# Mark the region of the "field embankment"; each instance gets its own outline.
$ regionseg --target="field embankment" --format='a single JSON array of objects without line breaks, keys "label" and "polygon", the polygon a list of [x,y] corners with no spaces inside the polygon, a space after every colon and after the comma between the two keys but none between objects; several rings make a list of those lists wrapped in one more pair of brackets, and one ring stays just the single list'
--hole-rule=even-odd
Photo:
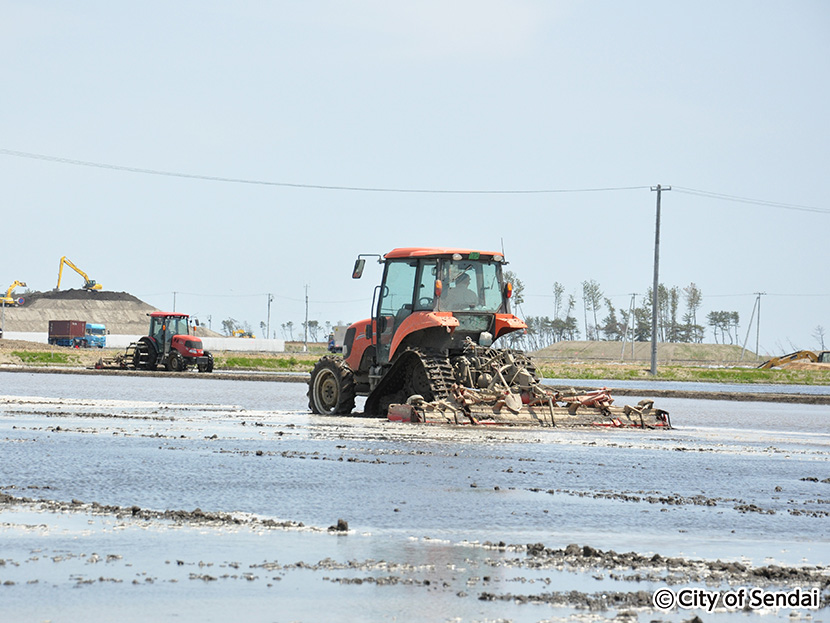
[{"label": "field embankment", "polygon": [[594,380],[655,380],[730,383],[830,385],[830,368],[793,363],[780,368],[761,370],[756,367],[766,359],[736,345],[660,343],[657,351],[658,373],[656,377],[650,375],[651,344],[643,342],[623,345],[619,342],[601,342],[573,341],[558,343],[532,353],[539,373],[547,378]]},{"label": "field embankment", "polygon": [[[650,364],[652,344],[648,342],[627,343],[606,341],[561,341],[532,353],[535,358],[545,360],[562,360],[572,362],[611,362],[635,364],[641,362]],[[658,363],[662,365],[685,364],[707,364],[756,365],[768,359],[736,345],[712,344],[658,343],[657,352]]]},{"label": "field embankment", "polygon": [[[704,347],[699,349],[673,349],[674,356],[680,353],[692,354],[693,359],[678,360],[658,351],[658,373],[656,377],[650,375],[650,359],[632,361],[603,356],[615,348],[619,352],[620,345],[612,343],[567,342],[532,354],[539,374],[546,378],[581,380],[650,380],[728,383],[830,385],[830,368],[792,364],[779,369],[761,370],[756,368],[757,360],[740,362],[729,361],[729,355],[736,347],[713,345],[660,345]],[[16,340],[0,340],[0,368],[93,368],[100,356],[112,356],[121,351],[113,349],[74,349]],[[265,353],[215,352],[216,370],[234,372],[310,372],[317,359],[326,352],[324,345],[309,344],[309,352]],[[711,356],[708,360],[701,356],[700,352],[709,352]]]}]

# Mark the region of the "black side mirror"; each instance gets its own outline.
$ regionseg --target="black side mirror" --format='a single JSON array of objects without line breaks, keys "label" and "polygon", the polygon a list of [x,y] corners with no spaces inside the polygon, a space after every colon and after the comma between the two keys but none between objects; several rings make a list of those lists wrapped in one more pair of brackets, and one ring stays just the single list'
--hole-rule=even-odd
[{"label": "black side mirror", "polygon": [[362,277],[363,272],[365,264],[365,260],[361,258],[358,258],[355,263],[353,270],[352,277],[354,279],[358,279]]}]

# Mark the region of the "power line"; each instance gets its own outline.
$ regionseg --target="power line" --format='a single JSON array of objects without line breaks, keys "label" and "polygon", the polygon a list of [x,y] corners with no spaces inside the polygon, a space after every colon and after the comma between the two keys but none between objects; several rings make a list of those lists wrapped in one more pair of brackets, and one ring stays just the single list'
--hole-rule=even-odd
[{"label": "power line", "polygon": [[[149,175],[161,176],[228,183],[303,189],[360,192],[427,194],[464,194],[495,195],[547,194],[605,192],[613,192],[650,189],[648,185],[581,188],[533,189],[445,189],[374,187],[296,183],[186,173],[96,162],[0,148],[0,155],[73,165]],[[679,186],[674,185],[674,190],[680,193],[713,199],[776,208],[826,214],[830,214],[830,209],[751,198]]]},{"label": "power line", "polygon": [[[177,291],[175,292],[170,291],[158,293],[139,293],[138,296],[142,297],[165,296],[174,294],[206,298],[256,298],[269,295],[270,293],[242,294],[222,294],[208,293],[210,294]],[[309,299],[309,303],[320,304],[336,304],[365,303],[366,299],[336,300],[321,300]],[[296,298],[281,296],[271,293],[270,296],[276,299],[293,302],[303,303],[305,299]]]},{"label": "power line", "polygon": [[[766,296],[781,297],[826,297],[830,296],[830,293],[784,293],[762,293]],[[707,294],[703,296],[706,298],[719,298],[742,297],[757,296],[757,293],[751,293],[725,294]]]},{"label": "power line", "polygon": [[650,186],[607,187],[595,188],[557,189],[514,189],[510,190],[486,189],[431,189],[367,187],[294,183],[194,174],[109,164],[4,149],[0,149],[0,154],[17,157],[81,166],[152,175],[241,184],[307,189],[364,192],[437,194],[542,194],[565,193],[604,192],[646,189]]},{"label": "power line", "polygon": [[674,185],[674,190],[681,193],[705,197],[713,199],[777,208],[810,212],[830,214],[830,209],[795,204],[791,204],[751,198],[712,192],[703,190],[687,188]]}]

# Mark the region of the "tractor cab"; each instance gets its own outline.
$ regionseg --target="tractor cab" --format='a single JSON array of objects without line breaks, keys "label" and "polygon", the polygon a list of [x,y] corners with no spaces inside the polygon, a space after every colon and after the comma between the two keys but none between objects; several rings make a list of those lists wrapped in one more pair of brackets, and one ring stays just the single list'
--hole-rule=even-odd
[{"label": "tractor cab", "polygon": [[170,351],[174,336],[190,336],[189,316],[185,314],[155,312],[150,315],[150,322],[149,335],[154,341],[158,352],[163,355],[167,355]]},{"label": "tractor cab", "polygon": [[[400,404],[410,400],[449,400],[454,386],[460,383],[467,387],[487,385],[492,378],[491,368],[506,369],[525,365],[526,357],[520,352],[492,348],[493,342],[507,333],[526,329],[526,323],[510,313],[509,304],[512,286],[503,282],[502,268],[505,262],[502,253],[452,248],[399,248],[377,257],[383,268],[382,279],[373,296],[371,317],[348,326],[343,343],[343,358],[323,357],[312,371],[309,387],[309,407],[316,413],[348,413],[353,409],[355,395],[366,395],[365,412],[372,415],[384,415],[391,404]],[[361,278],[367,256],[359,256],[351,277]]]},{"label": "tractor cab", "polygon": [[[454,249],[406,248],[392,250],[383,257],[384,271],[381,284],[377,289],[371,319],[363,322],[364,345],[370,348],[376,363],[382,365],[389,363],[406,346],[446,352],[461,351],[469,341],[486,347],[503,334],[525,327],[524,323],[509,312],[509,300],[512,290],[511,284],[504,284],[502,276],[503,256],[498,253]],[[364,348],[352,348],[357,336],[355,331],[350,345],[348,333],[344,353],[355,370],[361,367],[356,351]],[[356,278],[361,275],[364,260],[359,259],[352,275]]]}]

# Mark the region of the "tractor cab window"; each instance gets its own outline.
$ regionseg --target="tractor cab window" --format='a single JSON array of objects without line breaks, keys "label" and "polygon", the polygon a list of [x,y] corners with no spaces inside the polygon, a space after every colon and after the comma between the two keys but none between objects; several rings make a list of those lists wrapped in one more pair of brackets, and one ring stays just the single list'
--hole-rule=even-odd
[{"label": "tractor cab window", "polygon": [[151,322],[150,326],[149,335],[154,338],[158,342],[164,342],[164,320],[161,318],[151,317]]},{"label": "tractor cab window", "polygon": [[173,317],[163,318],[151,317],[150,335],[155,338],[157,342],[162,343],[167,341],[174,335],[189,335],[188,320],[186,317]]},{"label": "tractor cab window", "polygon": [[432,311],[435,307],[435,284],[438,274],[438,264],[437,260],[422,260],[419,270],[419,278],[416,284],[415,311]]},{"label": "tractor cab window", "polygon": [[188,335],[189,333],[188,318],[183,317],[168,318],[168,335]]},{"label": "tractor cab window", "polygon": [[460,261],[446,261],[442,264],[441,275],[443,287],[439,305],[440,311],[484,311],[490,313],[498,312],[502,306],[502,294],[500,284],[500,264],[493,262],[462,260]]},{"label": "tractor cab window", "polygon": [[396,316],[403,312],[411,313],[412,309],[413,291],[417,266],[417,261],[396,261],[388,263],[384,279],[379,306],[380,316]]},{"label": "tractor cab window", "polygon": [[394,333],[403,321],[412,313],[413,293],[418,263],[415,259],[406,261],[391,261],[387,263],[378,306],[378,327],[377,352],[380,360],[384,361],[388,354],[389,347]]}]

